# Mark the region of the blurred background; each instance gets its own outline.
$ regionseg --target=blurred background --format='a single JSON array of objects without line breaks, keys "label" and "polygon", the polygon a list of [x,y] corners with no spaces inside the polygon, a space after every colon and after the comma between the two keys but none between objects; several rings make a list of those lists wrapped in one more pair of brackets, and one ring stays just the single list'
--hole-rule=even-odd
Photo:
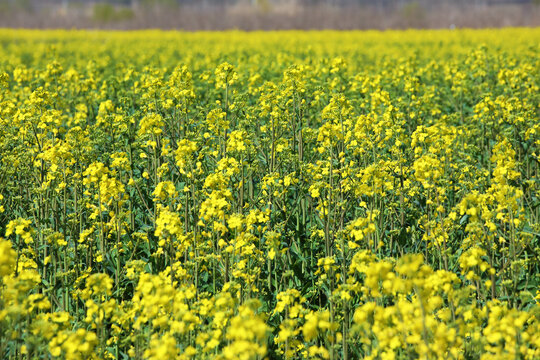
[{"label": "blurred background", "polygon": [[540,26],[540,0],[79,0],[78,0],[0,0],[0,27],[139,29],[153,28],[195,30],[217,30],[230,29],[253,30],[288,29],[367,29],[440,28],[530,26]]}]

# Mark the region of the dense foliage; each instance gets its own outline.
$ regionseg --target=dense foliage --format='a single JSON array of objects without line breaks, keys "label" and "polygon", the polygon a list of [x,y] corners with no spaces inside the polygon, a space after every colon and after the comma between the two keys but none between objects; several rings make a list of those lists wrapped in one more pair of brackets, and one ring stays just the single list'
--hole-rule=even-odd
[{"label": "dense foliage", "polygon": [[540,213],[538,192],[540,185],[540,29],[508,29],[479,31],[220,33],[137,32],[133,33],[0,31],[0,235],[0,358],[126,359],[260,359],[264,358],[383,359],[540,359]]}]

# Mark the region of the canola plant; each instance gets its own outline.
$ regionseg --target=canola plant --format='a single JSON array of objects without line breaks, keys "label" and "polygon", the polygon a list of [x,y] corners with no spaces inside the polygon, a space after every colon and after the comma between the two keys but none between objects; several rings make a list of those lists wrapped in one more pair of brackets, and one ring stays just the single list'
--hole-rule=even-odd
[{"label": "canola plant", "polygon": [[454,359],[540,359],[540,172],[540,29],[436,31],[223,33],[47,31],[0,30],[0,303],[0,358],[5,359]]}]

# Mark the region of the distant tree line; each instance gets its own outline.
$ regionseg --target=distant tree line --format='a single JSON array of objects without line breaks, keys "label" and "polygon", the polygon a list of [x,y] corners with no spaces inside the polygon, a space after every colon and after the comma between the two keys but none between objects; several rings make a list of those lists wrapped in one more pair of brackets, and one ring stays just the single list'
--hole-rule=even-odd
[{"label": "distant tree line", "polygon": [[540,26],[540,0],[0,0],[0,27],[45,28],[90,28],[135,29],[155,28],[193,30],[219,30],[230,29],[253,30],[296,29],[383,29],[471,27],[477,28],[511,26]]},{"label": "distant tree line", "polygon": [[320,5],[339,6],[365,6],[384,7],[401,6],[413,3],[427,7],[446,4],[451,5],[477,5],[522,4],[537,3],[537,0],[0,0],[0,4],[22,7],[41,7],[49,5],[89,4],[98,3],[108,3],[114,5],[135,6],[172,5],[183,6],[187,5],[192,6],[206,6],[210,5],[217,6],[227,6],[240,4],[253,5],[267,4],[271,5],[276,4],[289,4],[291,3],[302,6]]}]

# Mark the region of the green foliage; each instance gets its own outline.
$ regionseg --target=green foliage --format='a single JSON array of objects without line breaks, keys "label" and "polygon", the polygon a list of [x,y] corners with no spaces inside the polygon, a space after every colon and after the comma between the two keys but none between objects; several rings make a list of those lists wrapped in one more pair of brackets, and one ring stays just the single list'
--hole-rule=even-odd
[{"label": "green foliage", "polygon": [[97,22],[106,23],[121,21],[126,20],[133,18],[134,14],[130,8],[122,7],[118,8],[113,5],[106,3],[96,3],[93,7],[93,12],[92,19]]}]

